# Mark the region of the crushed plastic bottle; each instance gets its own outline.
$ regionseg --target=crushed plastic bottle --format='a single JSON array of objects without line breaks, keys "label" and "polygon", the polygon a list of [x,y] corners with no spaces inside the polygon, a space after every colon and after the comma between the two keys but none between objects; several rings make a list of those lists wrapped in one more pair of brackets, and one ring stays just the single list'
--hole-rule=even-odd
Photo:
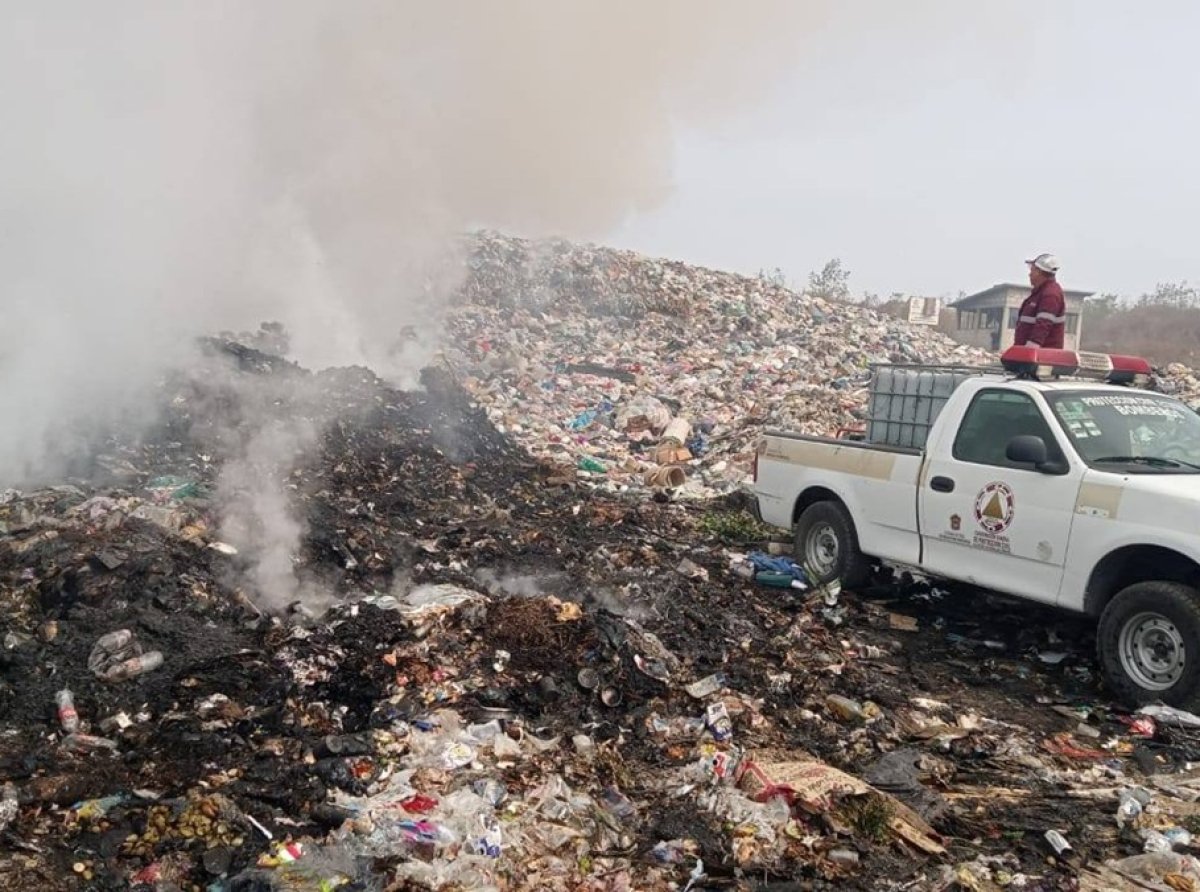
[{"label": "crushed plastic bottle", "polygon": [[163,654],[158,651],[150,651],[116,664],[99,676],[106,682],[115,683],[125,681],[160,668],[164,661]]},{"label": "crushed plastic bottle", "polygon": [[73,733],[63,738],[60,745],[64,750],[81,754],[86,754],[105,750],[115,751],[118,747],[116,742],[106,738],[80,733]]},{"label": "crushed plastic bottle", "polygon": [[877,705],[870,701],[862,703],[840,695],[829,695],[826,699],[826,706],[834,715],[845,721],[864,722],[877,718],[881,715],[881,711]]},{"label": "crushed plastic bottle", "polygon": [[727,680],[724,673],[714,673],[685,687],[686,694],[696,699],[703,699],[715,693],[725,686]]},{"label": "crushed plastic bottle", "polygon": [[839,866],[846,867],[858,866],[860,859],[859,854],[855,851],[845,848],[836,848],[831,850],[826,854],[826,858],[831,862]]},{"label": "crushed plastic bottle", "polygon": [[4,830],[15,818],[18,812],[19,805],[16,787],[10,783],[5,783],[0,790],[0,831]]},{"label": "crushed plastic bottle", "polygon": [[56,693],[57,713],[60,725],[65,733],[69,735],[78,731],[80,726],[80,720],[74,704],[73,695],[70,689],[64,688]]},{"label": "crushed plastic bottle", "polygon": [[1116,815],[1116,821],[1119,828],[1123,828],[1134,822],[1142,813],[1145,807],[1152,799],[1152,794],[1143,788],[1138,787],[1121,791],[1119,795],[1119,803]]},{"label": "crushed plastic bottle", "polygon": [[754,580],[757,572],[753,564],[746,561],[742,561],[733,565],[732,569],[735,575],[747,580]]},{"label": "crushed plastic bottle", "polygon": [[1173,847],[1171,841],[1163,834],[1154,830],[1147,830],[1142,832],[1143,846],[1143,851],[1148,854],[1160,854],[1172,852]]},{"label": "crushed plastic bottle", "polygon": [[1056,855],[1063,855],[1064,853],[1072,850],[1070,843],[1061,832],[1052,829],[1045,832],[1044,837],[1054,851]]},{"label": "crushed plastic bottle", "polygon": [[101,636],[95,643],[88,659],[88,669],[98,676],[102,675],[105,671],[113,665],[137,655],[133,632],[128,629],[120,629]]},{"label": "crushed plastic bottle", "polygon": [[824,604],[828,607],[832,608],[837,606],[841,595],[841,585],[840,580],[834,580],[824,585],[821,590]]}]

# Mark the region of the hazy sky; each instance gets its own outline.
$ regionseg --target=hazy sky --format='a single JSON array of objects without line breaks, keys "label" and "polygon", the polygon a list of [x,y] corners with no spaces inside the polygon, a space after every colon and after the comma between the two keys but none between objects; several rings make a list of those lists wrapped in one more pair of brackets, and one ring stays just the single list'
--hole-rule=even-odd
[{"label": "hazy sky", "polygon": [[1023,259],[1043,250],[1059,253],[1066,286],[1137,295],[1160,281],[1200,280],[1196,219],[1200,208],[1200,69],[1195,48],[1200,29],[1200,3],[1172,0],[1141,4],[1116,0],[999,1],[983,3],[937,4],[910,20],[880,20],[879,3],[845,2],[797,46],[789,77],[739,118],[678,132],[674,194],[661,208],[631,220],[609,239],[623,246],[743,271],[780,267],[796,282],[835,255],[851,270],[854,291],[954,294],[1024,277]]}]

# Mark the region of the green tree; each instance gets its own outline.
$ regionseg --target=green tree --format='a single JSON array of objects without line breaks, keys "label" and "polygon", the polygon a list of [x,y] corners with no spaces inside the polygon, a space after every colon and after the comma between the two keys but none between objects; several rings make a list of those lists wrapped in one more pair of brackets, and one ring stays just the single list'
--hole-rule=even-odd
[{"label": "green tree", "polygon": [[826,263],[820,272],[810,272],[808,282],[807,293],[812,296],[829,300],[846,301],[850,295],[849,281],[850,271],[845,269],[840,258],[833,258]]},{"label": "green tree", "polygon": [[1098,322],[1105,319],[1122,310],[1121,299],[1118,295],[1111,293],[1106,293],[1086,299],[1084,310],[1085,319],[1091,322]]},{"label": "green tree", "polygon": [[1200,290],[1190,285],[1185,280],[1178,283],[1158,283],[1152,293],[1142,295],[1137,302],[1140,307],[1161,306],[1188,309],[1200,308]]}]

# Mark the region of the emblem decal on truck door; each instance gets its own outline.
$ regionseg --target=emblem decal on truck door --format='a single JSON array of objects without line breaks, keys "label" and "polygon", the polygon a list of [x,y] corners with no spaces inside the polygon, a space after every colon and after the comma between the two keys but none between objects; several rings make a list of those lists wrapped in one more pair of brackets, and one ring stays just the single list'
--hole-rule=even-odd
[{"label": "emblem decal on truck door", "polygon": [[993,482],[986,485],[976,498],[974,508],[975,519],[982,529],[993,536],[1002,533],[1012,524],[1015,511],[1015,497],[1013,491],[1005,482]]}]

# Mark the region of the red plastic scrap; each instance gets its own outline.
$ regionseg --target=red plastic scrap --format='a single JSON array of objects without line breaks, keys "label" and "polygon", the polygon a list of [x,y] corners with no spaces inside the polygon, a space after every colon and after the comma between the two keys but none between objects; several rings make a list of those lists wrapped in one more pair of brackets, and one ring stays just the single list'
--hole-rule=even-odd
[{"label": "red plastic scrap", "polygon": [[372,760],[368,758],[350,759],[349,766],[350,770],[354,777],[360,779],[371,777],[375,771],[375,766]]},{"label": "red plastic scrap", "polygon": [[1148,739],[1154,738],[1157,733],[1157,725],[1154,719],[1149,716],[1139,716],[1138,718],[1128,720],[1129,730],[1131,735]]},{"label": "red plastic scrap", "polygon": [[419,794],[416,794],[401,801],[400,805],[406,811],[410,813],[423,814],[428,812],[437,806],[439,800]]},{"label": "red plastic scrap", "polygon": [[1081,760],[1100,760],[1109,758],[1109,753],[1099,750],[1079,746],[1073,739],[1069,732],[1062,732],[1042,742],[1043,749],[1053,754]]},{"label": "red plastic scrap", "polygon": [[162,871],[161,863],[156,862],[147,866],[133,875],[130,879],[131,883],[136,884],[144,884],[151,885],[157,883],[161,877]]}]

